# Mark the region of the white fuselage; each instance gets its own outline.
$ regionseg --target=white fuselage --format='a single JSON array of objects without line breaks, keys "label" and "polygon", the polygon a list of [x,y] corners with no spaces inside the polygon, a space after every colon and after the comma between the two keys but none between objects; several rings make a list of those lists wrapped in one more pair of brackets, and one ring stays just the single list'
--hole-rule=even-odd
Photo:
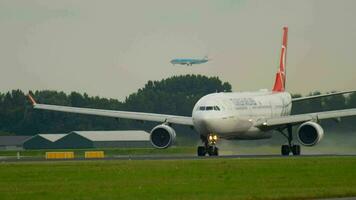
[{"label": "white fuselage", "polygon": [[199,134],[203,135],[216,134],[221,138],[232,139],[260,139],[272,137],[270,131],[263,131],[254,126],[266,118],[271,118],[289,115],[290,114],[292,105],[291,100],[291,95],[286,92],[280,92],[260,91],[258,92],[219,93],[209,94],[201,98],[194,107],[192,114],[194,127]]}]

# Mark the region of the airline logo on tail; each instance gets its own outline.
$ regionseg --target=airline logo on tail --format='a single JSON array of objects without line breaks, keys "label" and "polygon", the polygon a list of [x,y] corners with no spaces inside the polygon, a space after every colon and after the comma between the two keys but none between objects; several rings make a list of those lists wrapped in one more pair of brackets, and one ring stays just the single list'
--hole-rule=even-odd
[{"label": "airline logo on tail", "polygon": [[278,71],[276,74],[275,83],[272,91],[277,92],[281,92],[285,91],[286,73],[286,57],[288,34],[288,27],[284,27],[283,30],[283,35],[281,52],[280,59],[280,66]]}]

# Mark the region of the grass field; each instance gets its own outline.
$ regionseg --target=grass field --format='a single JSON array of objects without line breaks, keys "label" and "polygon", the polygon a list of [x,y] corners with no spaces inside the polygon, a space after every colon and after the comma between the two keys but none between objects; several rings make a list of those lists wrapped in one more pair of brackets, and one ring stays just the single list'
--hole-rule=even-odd
[{"label": "grass field", "polygon": [[299,199],[333,197],[356,196],[356,157],[324,157],[320,158],[304,157],[285,157],[287,158],[245,159],[214,159],[192,160],[157,160],[147,161],[141,160],[91,161],[24,162],[6,163],[0,163],[0,199]]}]

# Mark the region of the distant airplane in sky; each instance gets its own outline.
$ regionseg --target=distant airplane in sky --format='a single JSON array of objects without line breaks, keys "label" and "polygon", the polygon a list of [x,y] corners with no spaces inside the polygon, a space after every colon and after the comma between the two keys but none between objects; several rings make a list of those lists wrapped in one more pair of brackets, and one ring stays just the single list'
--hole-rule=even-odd
[{"label": "distant airplane in sky", "polygon": [[[352,116],[356,116],[356,108],[349,109],[319,112],[291,115],[292,104],[312,99],[349,93],[355,91],[347,91],[335,93],[304,97],[292,98],[291,94],[285,90],[286,76],[286,64],[287,38],[288,28],[284,26],[279,68],[275,77],[274,85],[272,90],[268,91],[264,89],[252,92],[230,92],[214,93],[206,95],[200,98],[195,105],[190,116],[184,116],[150,113],[108,110],[43,104],[36,103],[32,96],[28,96],[33,105],[34,109],[39,109],[82,114],[131,119],[145,121],[152,121],[162,123],[152,129],[150,135],[150,139],[153,146],[157,148],[166,148],[172,145],[176,138],[176,133],[172,124],[177,124],[189,126],[195,129],[202,141],[203,145],[197,148],[197,156],[203,156],[207,155],[214,156],[218,156],[217,140],[221,138],[233,140],[249,140],[264,139],[272,137],[273,133],[279,133],[286,138],[287,144],[281,145],[281,154],[286,156],[291,154],[296,155],[300,155],[301,151],[300,145],[294,142],[293,131],[293,127],[297,126],[296,133],[299,143],[305,146],[313,146],[319,143],[322,139],[324,135],[324,131],[320,123],[321,120],[330,119],[338,119],[342,117]],[[323,76],[321,71],[317,76]]]},{"label": "distant airplane in sky", "polygon": [[206,55],[203,59],[199,59],[183,58],[175,59],[171,60],[171,62],[173,65],[177,64],[191,66],[194,64],[202,64],[208,62],[209,60],[207,56]]}]

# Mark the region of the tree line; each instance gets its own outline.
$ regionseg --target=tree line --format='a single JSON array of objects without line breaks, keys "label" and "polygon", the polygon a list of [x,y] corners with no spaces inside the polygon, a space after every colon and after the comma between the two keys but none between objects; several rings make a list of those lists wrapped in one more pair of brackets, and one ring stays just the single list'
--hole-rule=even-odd
[{"label": "tree line", "polygon": [[[176,76],[158,81],[148,81],[145,86],[127,97],[122,101],[94,96],[90,96],[85,93],[72,92],[69,94],[52,90],[32,91],[37,101],[41,103],[49,104],[104,109],[130,111],[148,112],[157,113],[190,116],[194,105],[201,97],[207,94],[217,92],[231,92],[231,84],[222,81],[217,77],[209,77],[198,75],[184,75],[182,76]],[[152,122],[141,122],[133,120],[117,119],[103,117],[37,110],[33,110],[27,99],[24,91],[18,90],[13,90],[5,93],[0,93],[0,134],[32,135],[40,133],[63,133],[75,130],[115,130],[140,129],[149,131],[156,123]],[[341,95],[318,99],[304,101],[304,102],[293,104],[292,114],[296,114],[312,112],[316,112],[339,109],[356,108],[356,92],[348,96]],[[349,118],[341,122],[344,128],[355,130],[353,126],[356,118]],[[193,131],[186,127],[176,126],[177,132],[184,135],[191,136]],[[334,122],[331,120],[323,122],[325,126],[333,127]],[[321,94],[317,92],[309,95]],[[297,93],[294,97],[301,97]]]}]

